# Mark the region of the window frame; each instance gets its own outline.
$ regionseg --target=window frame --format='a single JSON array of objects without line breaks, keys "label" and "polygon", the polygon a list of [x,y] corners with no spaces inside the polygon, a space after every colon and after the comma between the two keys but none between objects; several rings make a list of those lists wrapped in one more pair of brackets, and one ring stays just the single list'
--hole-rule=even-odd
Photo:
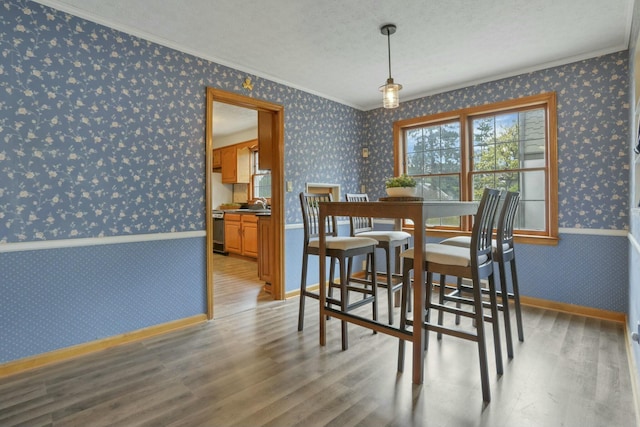
[{"label": "window frame", "polygon": [[[472,186],[472,177],[475,171],[471,171],[472,153],[472,134],[471,125],[472,119],[511,112],[529,110],[533,108],[544,108],[546,113],[545,132],[545,157],[544,161],[546,202],[545,209],[545,217],[546,231],[524,230],[513,230],[517,241],[527,243],[556,245],[558,240],[558,171],[557,152],[558,148],[557,133],[557,103],[555,91],[493,103],[396,121],[393,125],[394,151],[394,175],[398,176],[406,171],[406,158],[404,136],[407,130],[424,126],[442,124],[454,121],[460,124],[461,156],[461,181],[460,196],[462,200],[471,200],[473,191]],[[440,227],[428,227],[430,235],[436,237],[448,237],[452,234],[471,234],[471,217],[461,218],[460,228]],[[413,228],[409,225],[405,228]]]},{"label": "window frame", "polygon": [[[271,170],[267,170],[261,171],[267,173],[260,173],[258,157],[259,155],[259,150],[257,146],[253,146],[250,148],[251,152],[251,164],[250,187],[250,195],[252,200],[260,198],[260,196],[255,193],[256,189],[255,182],[255,176],[264,176],[271,175]],[[271,200],[271,196],[266,198],[267,200]]]}]

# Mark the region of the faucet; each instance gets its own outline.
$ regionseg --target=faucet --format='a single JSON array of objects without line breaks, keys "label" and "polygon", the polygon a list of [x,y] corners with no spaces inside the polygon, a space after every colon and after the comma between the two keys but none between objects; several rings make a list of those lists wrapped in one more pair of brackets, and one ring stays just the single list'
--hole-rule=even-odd
[{"label": "faucet", "polygon": [[255,200],[256,205],[257,204],[260,204],[264,210],[265,209],[267,208],[267,202],[266,198],[259,198]]}]

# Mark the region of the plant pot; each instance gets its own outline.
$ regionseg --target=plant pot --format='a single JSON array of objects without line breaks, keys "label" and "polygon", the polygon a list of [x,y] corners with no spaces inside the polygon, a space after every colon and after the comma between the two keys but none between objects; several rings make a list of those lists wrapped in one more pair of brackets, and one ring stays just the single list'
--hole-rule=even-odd
[{"label": "plant pot", "polygon": [[415,196],[416,191],[416,187],[388,187],[390,188],[386,188],[386,192],[389,197],[411,197]]}]

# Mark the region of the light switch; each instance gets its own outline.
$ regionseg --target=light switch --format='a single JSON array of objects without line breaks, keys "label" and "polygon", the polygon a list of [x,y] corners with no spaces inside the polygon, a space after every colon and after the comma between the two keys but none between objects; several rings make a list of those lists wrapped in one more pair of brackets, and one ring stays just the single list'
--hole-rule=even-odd
[{"label": "light switch", "polygon": [[287,181],[286,184],[286,192],[292,192],[293,190],[293,188],[292,181]]},{"label": "light switch", "polygon": [[365,147],[364,149],[363,147],[362,154],[363,158],[368,158],[369,154],[369,149]]}]

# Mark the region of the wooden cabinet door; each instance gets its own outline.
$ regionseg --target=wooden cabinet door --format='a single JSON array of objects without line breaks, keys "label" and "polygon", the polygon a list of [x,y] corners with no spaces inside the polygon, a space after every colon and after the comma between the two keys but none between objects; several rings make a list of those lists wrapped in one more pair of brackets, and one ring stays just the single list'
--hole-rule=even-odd
[{"label": "wooden cabinet door", "polygon": [[212,165],[213,169],[217,169],[221,168],[222,161],[221,156],[221,149],[214,149],[213,152],[212,161]]},{"label": "wooden cabinet door", "polygon": [[249,183],[251,175],[251,150],[247,147],[238,148],[235,144],[234,146],[224,147],[221,150],[221,179],[222,183]]},{"label": "wooden cabinet door", "polygon": [[256,258],[258,255],[258,240],[257,215],[249,215],[245,214],[242,218],[242,245],[243,255]]},{"label": "wooden cabinet door", "polygon": [[242,233],[241,226],[240,215],[236,214],[226,214],[224,218],[225,240],[225,250],[231,253],[242,254]]},{"label": "wooden cabinet door", "polygon": [[221,179],[222,183],[235,183],[237,174],[237,151],[236,147],[230,146],[232,147],[225,147],[221,149]]}]

